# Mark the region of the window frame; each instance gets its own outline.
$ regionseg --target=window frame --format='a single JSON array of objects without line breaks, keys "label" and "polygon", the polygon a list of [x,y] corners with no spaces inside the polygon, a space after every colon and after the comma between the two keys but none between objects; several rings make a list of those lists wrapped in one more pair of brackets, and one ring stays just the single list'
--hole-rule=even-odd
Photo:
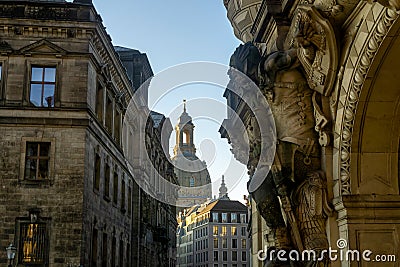
[{"label": "window frame", "polygon": [[[26,99],[29,106],[37,108],[42,108],[49,109],[54,108],[60,106],[59,103],[59,94],[58,92],[59,82],[60,62],[50,61],[40,61],[36,62],[29,62],[28,65],[28,69],[27,92]],[[41,84],[42,86],[42,90],[41,103],[44,103],[43,94],[43,86],[47,84],[55,85],[54,86],[54,95],[53,106],[50,107],[42,105],[40,106],[35,106],[31,101],[31,85],[34,84]],[[40,82],[36,81],[32,81],[33,75],[32,77],[32,72],[33,68],[40,68],[44,69],[49,68],[53,68],[55,69],[55,73],[54,82],[45,82],[42,76],[42,81]]]},{"label": "window frame", "polygon": [[8,62],[4,59],[0,59],[0,68],[1,66],[0,75],[0,105],[4,105],[6,100],[6,80],[7,80],[5,76],[7,74]]},{"label": "window frame", "polygon": [[[213,212],[212,215],[213,222],[219,222],[219,213],[215,212]],[[215,219],[216,217],[216,221]]]},{"label": "window frame", "polygon": [[[16,217],[15,231],[16,235],[15,236],[15,244],[17,248],[17,254],[15,258],[16,266],[39,266],[46,267],[50,266],[50,258],[51,226],[51,218],[47,217],[41,217],[39,210],[35,210],[31,209],[33,210],[29,210],[29,217]],[[26,224],[38,224],[45,225],[45,236],[44,240],[45,244],[44,243],[45,248],[44,262],[42,263],[23,263],[22,260],[23,255],[22,242],[23,244],[22,235],[22,229],[21,227]]]},{"label": "window frame", "polygon": [[[247,223],[247,214],[243,213],[241,213],[240,216],[240,223]],[[245,218],[244,219],[244,220],[241,219]]]},{"label": "window frame", "polygon": [[119,196],[120,190],[120,184],[119,186],[120,181],[118,167],[116,166],[114,166],[113,175],[113,189],[112,202],[115,207],[117,207],[118,203]]},{"label": "window frame", "polygon": [[[56,138],[49,138],[27,137],[21,137],[21,148],[20,153],[21,157],[20,160],[20,164],[19,183],[22,185],[32,186],[47,185],[52,185],[54,181],[55,171],[55,156]],[[48,167],[49,165],[48,175],[48,179],[38,179],[34,180],[30,179],[25,179],[25,168],[26,162],[27,156],[26,158],[27,151],[26,151],[28,143],[50,143],[49,156],[49,160]]]},{"label": "window frame", "polygon": [[222,213],[221,216],[221,222],[224,223],[228,223],[228,213]]}]

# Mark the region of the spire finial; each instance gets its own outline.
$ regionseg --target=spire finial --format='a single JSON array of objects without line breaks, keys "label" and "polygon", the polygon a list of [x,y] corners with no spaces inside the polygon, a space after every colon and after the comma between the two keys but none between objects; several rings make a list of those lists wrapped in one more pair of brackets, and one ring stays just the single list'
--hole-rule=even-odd
[{"label": "spire finial", "polygon": [[186,112],[186,99],[183,100],[184,108],[184,112]]},{"label": "spire finial", "polygon": [[228,194],[228,190],[225,183],[224,175],[222,175],[222,179],[220,188],[219,189],[219,198],[222,199],[229,199]]}]

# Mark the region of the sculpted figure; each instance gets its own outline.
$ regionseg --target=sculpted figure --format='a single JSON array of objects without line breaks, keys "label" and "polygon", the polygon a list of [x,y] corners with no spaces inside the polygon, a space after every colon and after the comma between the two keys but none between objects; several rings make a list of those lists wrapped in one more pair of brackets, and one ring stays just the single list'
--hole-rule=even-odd
[{"label": "sculpted figure", "polygon": [[374,2],[378,2],[384,6],[387,7],[392,8],[394,10],[399,11],[400,9],[400,0],[369,0],[367,1],[372,3]]},{"label": "sculpted figure", "polygon": [[[298,55],[299,48],[274,52],[264,57],[261,56],[257,48],[250,42],[237,48],[231,59],[231,66],[243,72],[255,81],[266,96],[275,120],[278,143],[273,165],[268,175],[261,186],[251,193],[263,218],[275,234],[275,243],[276,249],[290,250],[295,249],[299,251],[310,250],[321,251],[328,248],[328,243],[325,231],[325,221],[329,209],[326,202],[325,183],[320,161],[320,146],[318,140],[318,134],[314,129],[316,125],[312,98],[314,91],[309,86],[301,65]],[[303,266],[326,266],[328,260],[324,259],[319,262],[311,260]],[[293,266],[294,263],[273,261],[267,263],[267,266]],[[250,142],[259,139],[254,136]],[[254,160],[255,155],[251,156],[250,162]],[[249,133],[250,138],[255,133]],[[281,213],[283,208],[285,216]]]}]

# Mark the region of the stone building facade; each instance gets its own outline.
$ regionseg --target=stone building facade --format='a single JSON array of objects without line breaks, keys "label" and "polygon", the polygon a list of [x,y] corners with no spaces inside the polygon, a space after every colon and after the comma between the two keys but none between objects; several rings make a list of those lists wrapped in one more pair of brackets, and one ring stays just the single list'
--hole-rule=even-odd
[{"label": "stone building facade", "polygon": [[[247,1],[225,0],[225,5],[236,36],[244,42],[252,42],[237,49],[240,53],[244,46],[258,48],[253,58],[243,56],[240,62],[249,65],[241,70],[238,65],[233,66],[243,72],[258,85],[271,105],[272,112],[277,122],[277,135],[280,143],[286,142],[281,134],[289,127],[298,127],[288,121],[283,125],[275,103],[284,89],[300,88],[299,83],[304,82],[304,86],[314,91],[312,102],[300,101],[302,107],[312,107],[314,116],[307,113],[299,114],[313,117],[319,153],[315,160],[320,161],[320,188],[325,188],[327,211],[323,217],[311,219],[327,226],[320,233],[332,249],[340,249],[344,252],[372,250],[371,261],[380,260],[374,256],[383,256],[388,260],[378,266],[397,266],[399,258],[400,225],[399,168],[399,105],[400,89],[398,76],[400,53],[399,48],[400,2],[395,0],[389,1],[285,1],[253,0]],[[269,219],[264,202],[269,196],[260,197],[253,193],[252,244],[253,266],[263,266],[264,262],[257,259],[257,252],[265,247],[282,247],[282,232],[275,231],[264,223]],[[249,161],[243,160],[249,167],[250,176],[257,171],[257,161],[263,161],[256,149],[260,142],[256,127],[251,127],[254,113],[249,106],[234,106],[233,110],[248,109],[240,114],[247,127],[246,131],[255,138],[246,143],[242,139],[228,133],[233,122],[228,118],[221,129],[222,136],[228,138],[234,147],[249,146],[252,153]],[[300,245],[310,245],[307,232],[301,223],[310,212],[300,210],[294,202],[294,210],[284,209],[298,219],[299,225],[294,227],[291,221],[291,247],[302,250]],[[377,266],[367,261],[332,260],[322,266]],[[284,53],[289,59],[298,60],[299,65],[282,67],[276,59]],[[278,84],[279,79],[288,78],[287,73],[296,70],[300,74],[295,79]],[[276,174],[277,160],[272,163],[272,175]],[[290,105],[290,98],[282,99],[282,105]],[[251,61],[257,61],[255,70],[249,68]],[[227,89],[226,98],[237,97]],[[277,192],[280,198],[286,198],[282,192]],[[305,192],[304,187],[292,192]],[[238,59],[240,55],[235,52],[234,59]],[[285,110],[289,113],[299,107]],[[296,235],[302,239],[296,241]]]},{"label": "stone building facade", "polygon": [[214,199],[200,205],[196,205],[186,210],[178,216],[177,247],[177,266],[182,267],[190,267],[194,266],[203,267],[246,267],[250,266],[250,249],[248,228],[247,207],[238,201],[230,200],[224,189],[224,184],[220,187],[222,193],[220,199]]},{"label": "stone building facade", "polygon": [[[125,154],[129,155],[139,153],[133,146],[127,151],[123,151],[123,119],[130,100],[141,81],[128,73],[115,50],[98,14],[89,0],[43,2],[33,1],[0,1],[0,67],[1,73],[0,100],[0,145],[2,153],[0,168],[0,210],[3,218],[0,223],[0,264],[6,264],[5,248],[11,241],[18,248],[14,265],[23,266],[137,266],[170,266],[174,265],[175,233],[176,221],[174,208],[141,191],[127,165]],[[160,122],[157,117],[157,123],[151,119],[146,133],[159,146],[157,129]],[[166,163],[165,168],[169,170],[170,182],[176,182],[170,165]],[[144,66],[140,71],[144,75],[152,76],[151,68]],[[147,124],[147,117],[143,117],[139,122]],[[166,156],[158,160],[168,162]],[[132,140],[133,145],[140,139]],[[154,237],[146,240],[146,235]]]},{"label": "stone building facade", "polygon": [[196,149],[194,143],[194,130],[195,126],[192,121],[192,117],[187,113],[186,106],[186,102],[184,99],[184,109],[178,120],[178,124],[175,126],[176,138],[176,143],[174,149],[174,154],[171,159],[175,167],[174,168],[180,187],[178,194],[177,205],[179,209],[193,206],[197,204],[201,204],[212,198],[212,190],[211,179],[205,161],[201,161],[196,155]]}]

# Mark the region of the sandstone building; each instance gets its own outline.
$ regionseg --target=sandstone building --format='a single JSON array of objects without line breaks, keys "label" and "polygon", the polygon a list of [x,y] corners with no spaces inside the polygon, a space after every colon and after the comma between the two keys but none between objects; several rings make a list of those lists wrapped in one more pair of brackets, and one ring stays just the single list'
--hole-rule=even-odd
[{"label": "sandstone building", "polygon": [[[400,88],[398,76],[400,53],[399,47],[400,2],[396,0],[382,1],[316,1],[224,0],[227,14],[236,36],[246,44],[239,47],[232,57],[231,65],[248,76],[260,89],[269,104],[276,122],[277,152],[273,162],[268,162],[273,171],[264,179],[271,185],[262,185],[252,191],[252,242],[253,266],[265,266],[257,257],[257,252],[265,247],[304,250],[330,247],[341,250],[345,253],[351,250],[369,250],[373,252],[372,260],[379,260],[374,256],[385,255],[387,260],[378,266],[397,266],[400,255],[399,137],[400,133],[399,122]],[[239,112],[251,139],[247,142],[240,137],[244,133],[229,134],[235,123],[229,116],[220,131],[223,138],[228,138],[237,151],[244,147],[250,147],[250,158],[241,161],[249,167],[251,178],[257,177],[258,162],[267,161],[261,154],[262,133],[258,132],[263,123],[260,119],[254,122],[257,112],[244,102],[230,107]],[[321,266],[377,266],[375,262],[344,260],[324,261]],[[272,211],[274,203],[267,192],[278,190],[274,194],[284,200],[281,204],[288,219],[282,224],[280,210]],[[241,97],[240,90],[235,91],[235,74],[231,72],[231,87],[225,93],[229,103],[234,99]],[[303,143],[300,133],[309,135],[310,144]],[[292,182],[278,180],[290,174],[295,176]],[[307,204],[307,199],[316,193],[320,196]],[[311,239],[311,228],[304,223],[314,226],[313,233],[319,236]],[[319,213],[314,213],[315,204],[320,206]],[[301,174],[301,170],[310,170]]]},{"label": "sandstone building", "polygon": [[178,124],[175,126],[176,138],[176,143],[174,149],[174,153],[172,160],[180,188],[178,194],[177,204],[178,208],[185,207],[190,207],[197,204],[201,204],[212,198],[212,192],[211,179],[205,161],[201,161],[196,155],[196,149],[194,143],[194,130],[195,126],[192,121],[192,117],[187,113],[186,106],[186,101],[184,101],[184,109],[178,120]]},{"label": "sandstone building", "polygon": [[[135,157],[148,151],[138,151],[133,147],[139,140],[134,132],[128,141],[133,144],[127,151],[123,151],[123,119],[130,100],[139,85],[153,74],[146,56],[136,50],[131,58],[126,58],[128,49],[114,48],[99,15],[89,0],[61,1],[33,1],[0,1],[0,78],[0,149],[2,154],[0,168],[0,209],[2,216],[0,224],[0,265],[6,265],[5,249],[11,241],[18,249],[13,266],[174,266],[176,217],[174,208],[142,190],[135,182],[135,175],[149,179],[150,175],[146,169],[136,166],[134,175],[127,167],[126,156]],[[154,149],[161,147],[159,127],[170,122],[160,114],[153,114],[149,118],[138,112],[138,123],[147,124],[146,133]],[[151,158],[153,164],[160,165],[171,183],[177,183],[172,168],[164,154]],[[150,182],[150,188],[156,186]]]}]

